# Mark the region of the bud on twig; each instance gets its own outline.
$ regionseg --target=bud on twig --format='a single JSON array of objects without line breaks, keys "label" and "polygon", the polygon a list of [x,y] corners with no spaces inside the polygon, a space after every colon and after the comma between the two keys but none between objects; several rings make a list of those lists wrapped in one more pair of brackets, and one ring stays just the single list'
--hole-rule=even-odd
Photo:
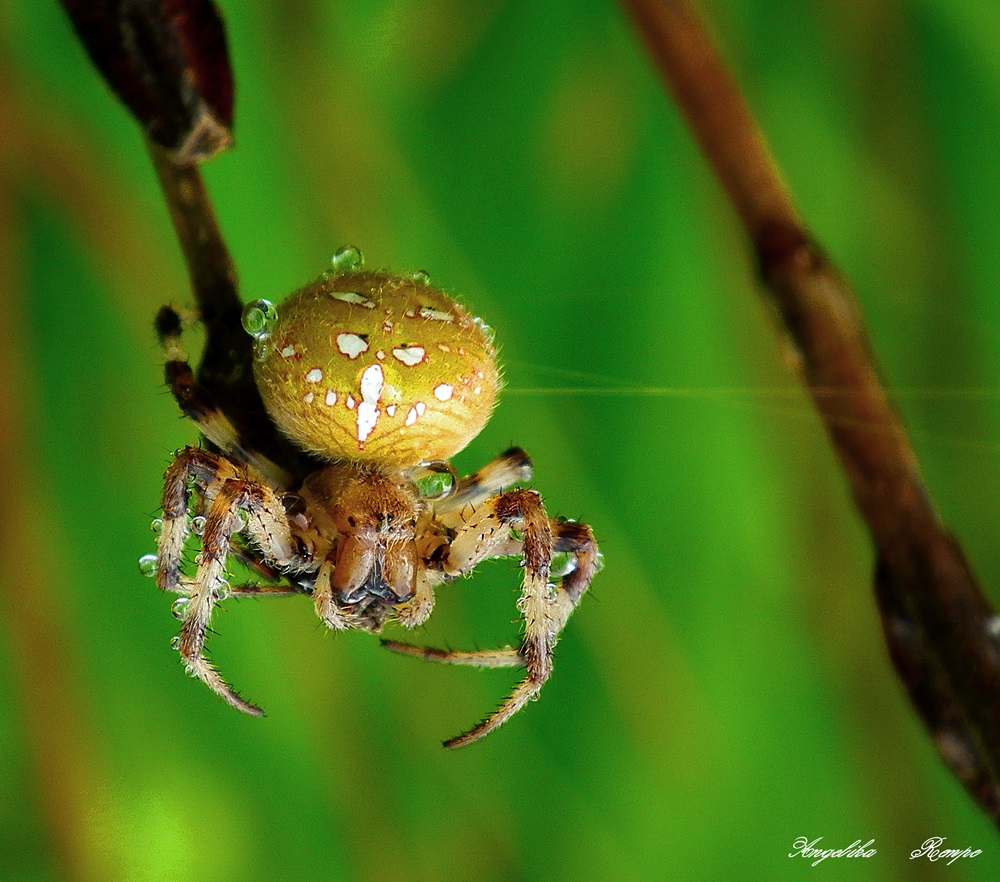
[{"label": "bud on twig", "polygon": [[111,88],[132,112],[149,139],[167,150],[176,164],[186,165],[205,160],[232,144],[231,129],[233,118],[233,86],[222,20],[211,0],[61,0],[85,48]]}]

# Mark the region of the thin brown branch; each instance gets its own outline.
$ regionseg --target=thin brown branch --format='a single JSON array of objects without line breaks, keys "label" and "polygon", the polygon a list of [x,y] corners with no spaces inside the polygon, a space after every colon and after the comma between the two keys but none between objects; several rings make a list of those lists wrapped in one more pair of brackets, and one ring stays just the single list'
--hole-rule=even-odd
[{"label": "thin brown branch", "polygon": [[[240,321],[243,305],[239,294],[235,266],[216,219],[207,190],[196,166],[176,162],[171,153],[150,142],[150,152],[184,257],[199,313],[208,335],[200,370],[206,375],[199,378],[213,386],[223,382],[231,364],[239,364],[249,371],[252,355],[251,338],[242,330]],[[212,377],[215,370],[219,371],[220,377]]]},{"label": "thin brown branch", "polygon": [[[771,156],[765,140],[739,88],[698,15],[685,0],[624,0],[667,86],[675,98],[745,228],[757,258],[761,279],[777,308],[799,371],[827,428],[877,552],[876,592],[890,655],[946,762],[993,818],[1000,822],[1000,645],[993,631],[995,613],[982,593],[959,546],[945,530],[924,485],[908,436],[880,381],[854,292],[807,231]],[[831,387],[851,393],[832,397],[822,393]]]},{"label": "thin brown branch", "polygon": [[187,267],[198,313],[207,336],[196,373],[199,394],[206,403],[218,409],[230,419],[247,445],[278,462],[289,463],[301,456],[284,438],[276,436],[252,376],[253,366],[252,338],[244,331],[241,321],[243,307],[234,263],[217,222],[210,198],[196,165],[177,163],[174,154],[150,142],[149,148]]}]

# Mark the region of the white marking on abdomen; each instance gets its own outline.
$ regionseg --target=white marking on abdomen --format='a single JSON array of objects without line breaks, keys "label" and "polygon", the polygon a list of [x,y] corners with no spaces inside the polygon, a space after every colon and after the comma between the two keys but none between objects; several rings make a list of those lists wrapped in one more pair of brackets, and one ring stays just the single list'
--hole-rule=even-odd
[{"label": "white marking on abdomen", "polygon": [[362,398],[357,407],[357,431],[359,446],[368,438],[374,429],[380,414],[377,404],[384,387],[384,375],[380,365],[374,364],[365,369],[361,376],[360,387]]},{"label": "white marking on abdomen", "polygon": [[374,309],[375,303],[357,292],[332,292],[331,296],[335,299],[345,302],[362,306],[369,309]]},{"label": "white marking on abdomen", "polygon": [[343,354],[352,359],[356,358],[368,349],[369,345],[367,340],[357,334],[351,333],[339,333],[336,338],[337,348]]},{"label": "white marking on abdomen", "polygon": [[449,323],[454,321],[454,316],[446,312],[432,308],[432,307],[425,306],[420,308],[419,315],[425,318]]},{"label": "white marking on abdomen", "polygon": [[406,366],[414,366],[420,363],[425,357],[425,349],[420,346],[406,346],[392,349],[393,356],[399,361]]}]

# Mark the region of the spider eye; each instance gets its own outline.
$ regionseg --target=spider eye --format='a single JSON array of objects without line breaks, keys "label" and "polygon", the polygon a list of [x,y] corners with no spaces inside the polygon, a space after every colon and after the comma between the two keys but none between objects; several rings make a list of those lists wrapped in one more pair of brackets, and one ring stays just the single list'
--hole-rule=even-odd
[{"label": "spider eye", "polygon": [[[255,338],[255,378],[266,408],[279,428],[303,448],[326,458],[371,462],[407,469],[422,462],[449,459],[482,430],[492,410],[500,383],[491,329],[433,286],[423,270],[407,276],[362,271],[363,259],[357,248],[346,247],[334,254],[332,270],[276,307],[267,301],[253,301],[244,312],[244,327]],[[444,492],[442,481],[433,482],[425,496]]]}]

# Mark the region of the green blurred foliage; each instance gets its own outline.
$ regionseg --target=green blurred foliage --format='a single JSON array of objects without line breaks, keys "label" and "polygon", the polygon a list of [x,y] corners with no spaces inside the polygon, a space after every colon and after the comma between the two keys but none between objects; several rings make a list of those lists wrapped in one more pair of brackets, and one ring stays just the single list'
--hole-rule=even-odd
[{"label": "green blurred foliage", "polygon": [[[55,3],[15,0],[0,7],[0,291],[3,297],[3,529],[0,533],[0,679],[0,875],[5,879],[246,880],[785,879],[822,871],[841,879],[996,879],[996,832],[945,770],[889,668],[872,599],[870,549],[822,432],[790,375],[736,224],[619,9],[610,0],[523,3],[391,0],[224,3],[238,86],[237,147],[205,169],[248,298],[286,292],[317,274],[339,244],[359,244],[372,265],[425,269],[497,327],[508,388],[491,423],[457,461],[470,471],[514,442],[530,450],[550,511],[593,523],[608,563],[564,634],[543,698],[481,744],[447,753],[439,743],[475,721],[511,687],[514,673],[440,668],[385,654],[367,635],[328,636],[302,599],[231,603],[217,615],[210,649],[223,671],[270,715],[244,718],[183,674],[171,649],[170,601],[136,573],[171,452],[196,438],[163,387],[151,319],[161,302],[189,302],[184,269],[138,132],[92,71]],[[857,285],[886,376],[913,431],[930,486],[987,587],[1000,581],[996,534],[1000,406],[1000,227],[996,130],[1000,109],[1000,10],[971,0],[712,0],[705,8],[814,230]],[[509,561],[445,589],[420,640],[459,647],[500,645],[515,638],[516,565]],[[832,847],[875,838],[878,856],[811,869],[787,854],[803,834]],[[907,857],[931,834],[986,853],[946,868]]]}]

